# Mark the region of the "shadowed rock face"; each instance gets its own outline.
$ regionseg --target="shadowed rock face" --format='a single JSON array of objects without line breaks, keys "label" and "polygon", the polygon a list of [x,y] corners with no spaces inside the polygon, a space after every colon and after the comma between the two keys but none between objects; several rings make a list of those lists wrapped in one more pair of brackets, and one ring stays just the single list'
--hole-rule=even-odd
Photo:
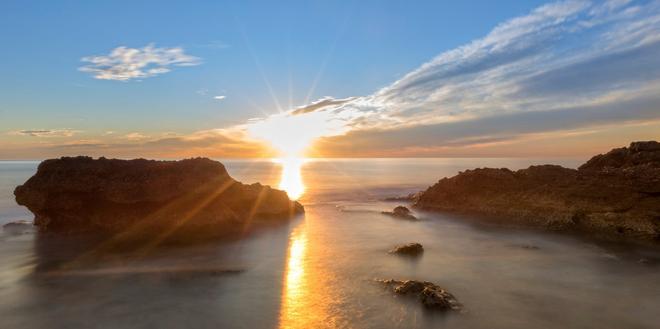
[{"label": "shadowed rock face", "polygon": [[82,157],[64,157],[44,161],[39,165],[37,173],[14,191],[17,203],[27,207],[35,216],[35,223],[41,231],[70,232],[87,231],[117,233],[124,232],[135,237],[160,235],[214,236],[244,231],[256,223],[272,222],[304,212],[300,203],[290,201],[286,193],[260,184],[245,185],[232,179],[221,163],[204,158],[189,159],[180,161],[128,160]]},{"label": "shadowed rock face", "polygon": [[515,172],[505,168],[499,169],[488,168],[468,170],[450,178],[444,178],[421,194],[414,206],[426,210],[468,212],[499,217],[505,222],[528,223],[558,229],[575,229],[610,235],[627,236],[642,239],[657,239],[660,235],[660,142],[634,142],[628,147],[615,149],[603,155],[597,155],[576,170],[554,165],[533,166]]}]

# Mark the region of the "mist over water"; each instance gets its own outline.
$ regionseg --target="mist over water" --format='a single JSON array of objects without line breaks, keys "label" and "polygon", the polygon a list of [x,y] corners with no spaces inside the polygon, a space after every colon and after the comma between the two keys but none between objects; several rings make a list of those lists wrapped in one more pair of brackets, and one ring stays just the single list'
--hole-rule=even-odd
[{"label": "mist over water", "polygon": [[[305,206],[306,214],[286,224],[252,233],[243,239],[179,248],[163,248],[143,256],[110,254],[76,263],[89,241],[64,239],[32,233],[0,232],[0,328],[185,328],[560,328],[655,328],[660,321],[660,252],[658,248],[596,242],[590,239],[525,229],[504,228],[457,216],[417,212],[420,222],[401,221],[379,214],[401,203],[380,201],[385,197],[401,195],[423,189],[439,179],[465,169],[484,166],[518,168],[541,163],[556,163],[575,168],[583,159],[348,159],[307,161],[300,172],[306,189],[300,200]],[[439,314],[425,310],[416,300],[395,296],[372,280],[378,278],[430,280],[451,292],[465,305],[466,313]],[[35,172],[37,163],[0,162],[0,223],[32,218],[28,211],[14,204],[12,190]],[[273,186],[279,185],[281,167],[277,162],[226,160],[224,164],[233,177],[246,183],[259,182]],[[425,253],[418,259],[401,258],[387,253],[395,244],[418,242],[424,245]]]}]

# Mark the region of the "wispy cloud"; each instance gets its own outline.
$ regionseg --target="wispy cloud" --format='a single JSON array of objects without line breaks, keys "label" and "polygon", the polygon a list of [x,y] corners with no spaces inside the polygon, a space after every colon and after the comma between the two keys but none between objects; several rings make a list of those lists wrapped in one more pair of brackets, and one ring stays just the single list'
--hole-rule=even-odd
[{"label": "wispy cloud", "polygon": [[222,100],[226,98],[227,97],[223,95],[220,95],[212,97],[216,100]]},{"label": "wispy cloud", "polygon": [[[611,0],[602,2],[578,1],[563,1],[544,5],[523,16],[511,19],[497,26],[484,37],[441,54],[395,82],[371,95],[336,102],[331,97],[288,112],[290,117],[324,113],[334,128],[324,137],[333,139],[338,143],[345,138],[348,147],[363,138],[365,147],[402,147],[421,144],[446,145],[481,143],[485,140],[515,139],[539,131],[562,131],[568,125],[575,130],[596,125],[660,119],[660,79],[660,1],[635,1]],[[264,120],[282,120],[280,114]],[[336,129],[338,121],[344,129]]]},{"label": "wispy cloud", "polygon": [[113,50],[107,55],[82,57],[82,61],[90,64],[79,68],[80,71],[92,74],[95,79],[126,81],[134,79],[138,79],[147,78],[170,72],[172,66],[192,66],[201,64],[201,59],[197,57],[186,54],[182,48],[178,47],[166,48],[157,48],[154,44],[150,44],[142,48],[131,48],[123,46],[118,47]]},{"label": "wispy cloud", "polygon": [[131,132],[133,133],[129,133],[124,136],[125,139],[135,141],[143,140],[148,138],[148,136],[138,132]]},{"label": "wispy cloud", "polygon": [[112,138],[105,136],[100,138],[72,140],[67,142],[35,143],[28,147],[23,144],[7,145],[0,145],[0,159],[18,159],[52,157],[83,154],[93,156],[175,158],[203,156],[225,158],[267,157],[276,155],[262,143],[254,140],[247,136],[244,129],[236,128],[229,129],[215,129],[199,131],[184,135],[173,135],[167,133],[152,137],[143,134],[133,135],[140,138],[127,139],[125,135]]},{"label": "wispy cloud", "polygon": [[8,134],[13,135],[18,135],[36,137],[70,137],[74,135],[80,131],[69,129],[33,129],[31,130],[25,130],[13,131]]}]

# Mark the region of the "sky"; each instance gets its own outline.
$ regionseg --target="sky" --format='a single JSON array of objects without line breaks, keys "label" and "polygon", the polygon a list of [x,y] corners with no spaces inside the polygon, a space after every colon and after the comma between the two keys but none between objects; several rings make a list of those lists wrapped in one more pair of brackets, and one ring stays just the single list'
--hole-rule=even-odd
[{"label": "sky", "polygon": [[67,155],[119,157],[178,158],[198,156],[229,158],[291,156],[340,157],[464,157],[587,156],[629,144],[633,140],[660,140],[660,1],[611,0],[607,1],[293,1],[179,1],[6,1],[0,4],[0,159],[42,159]]}]

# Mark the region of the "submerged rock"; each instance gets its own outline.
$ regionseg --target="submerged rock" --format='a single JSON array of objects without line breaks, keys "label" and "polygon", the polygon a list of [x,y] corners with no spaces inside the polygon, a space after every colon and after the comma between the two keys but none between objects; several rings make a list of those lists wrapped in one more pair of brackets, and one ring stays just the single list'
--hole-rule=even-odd
[{"label": "submerged rock", "polygon": [[529,223],[555,229],[576,229],[601,234],[633,237],[639,239],[656,239],[660,237],[660,142],[633,142],[629,147],[615,149],[603,155],[597,155],[576,170],[554,165],[542,165],[514,171],[504,168],[500,169],[488,168],[468,170],[450,178],[444,178],[421,194],[414,206],[421,209],[440,211],[468,212],[501,218],[503,222]]},{"label": "submerged rock", "polygon": [[34,223],[41,231],[68,232],[90,231],[95,232],[124,233],[133,237],[149,237],[188,236],[192,238],[215,236],[244,231],[252,226],[268,222],[276,222],[304,211],[300,204],[289,199],[286,193],[260,184],[246,185],[232,179],[221,163],[204,158],[189,159],[178,161],[128,160],[82,157],[64,157],[44,161],[39,165],[37,173],[14,191],[17,203],[27,207],[35,216]]},{"label": "submerged rock", "polygon": [[396,294],[412,296],[416,296],[425,307],[444,311],[453,310],[461,310],[463,307],[452,294],[448,292],[439,286],[433,283],[425,281],[407,280],[403,281],[390,279],[384,280],[378,279],[377,281],[391,288]]},{"label": "submerged rock", "polygon": [[19,221],[10,222],[3,225],[3,231],[7,232],[11,234],[20,234],[29,233],[34,231],[34,226],[31,221],[25,220],[17,220]]},{"label": "submerged rock", "polygon": [[403,245],[397,246],[393,249],[389,251],[390,253],[411,256],[417,256],[423,253],[424,251],[423,247],[421,244],[417,243],[411,243]]},{"label": "submerged rock", "polygon": [[417,220],[417,219],[406,206],[398,206],[394,208],[392,212],[382,212],[382,214],[388,215],[397,218],[409,220]]}]

